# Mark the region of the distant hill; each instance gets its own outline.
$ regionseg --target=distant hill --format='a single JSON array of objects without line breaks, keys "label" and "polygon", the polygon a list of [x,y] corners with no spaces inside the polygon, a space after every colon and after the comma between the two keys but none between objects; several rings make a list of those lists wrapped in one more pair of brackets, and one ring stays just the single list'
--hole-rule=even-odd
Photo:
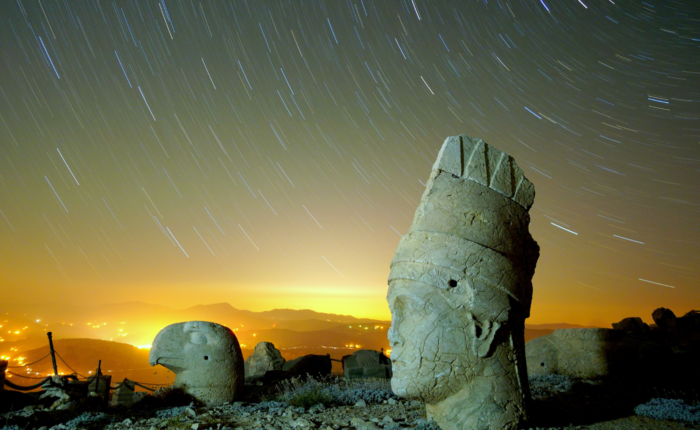
[{"label": "distant hill", "polygon": [[297,347],[316,348],[322,347],[337,348],[345,348],[349,345],[359,345],[360,348],[377,350],[390,348],[387,336],[388,325],[381,329],[376,329],[348,328],[348,326],[341,326],[333,329],[312,331],[297,331],[277,328],[265,330],[238,332],[236,334],[240,343],[252,348],[259,342],[263,341],[272,342],[277,348],[293,348]]},{"label": "distant hill", "polygon": [[[163,327],[173,323],[196,320],[211,321],[230,327],[237,336],[245,357],[252,353],[254,346],[261,341],[273,342],[287,360],[305,354],[329,354],[337,360],[359,348],[390,350],[387,334],[392,322],[357,318],[347,315],[339,315],[306,310],[278,309],[260,312],[237,309],[228,303],[198,305],[179,310],[135,301],[95,306],[64,306],[38,307],[17,312],[0,311],[0,323],[3,327],[0,336],[0,356],[26,356],[25,363],[48,353],[47,332],[52,331],[57,351],[77,370],[82,373],[95,369],[97,360],[103,359],[106,366],[123,373],[115,373],[115,380],[133,372],[134,379],[152,383],[163,381],[168,374],[163,368],[151,369],[147,361],[148,349],[138,349],[133,346],[148,346]],[[562,323],[532,325],[526,323],[525,342],[562,328],[582,328],[583,326]],[[51,371],[50,364],[43,362],[33,370],[44,374]]]},{"label": "distant hill", "polygon": [[[116,342],[92,339],[62,339],[54,341],[54,347],[57,354],[56,360],[59,373],[68,374],[76,372],[82,376],[89,376],[95,373],[98,365],[98,360],[102,360],[101,367],[102,374],[112,375],[112,385],[119,383],[126,377],[132,380],[147,383],[171,383],[174,379],[174,374],[161,366],[151,367],[148,361],[149,349],[140,349],[128,344]],[[18,366],[17,358],[22,357],[22,362],[31,365],[24,367],[11,367],[7,370],[14,373],[7,376],[17,385],[30,385],[36,383],[37,379],[29,379],[21,377],[42,378],[49,375],[53,375],[53,368],[48,345],[42,347],[13,354],[10,361],[10,366]]]},{"label": "distant hill", "polygon": [[[43,306],[24,310],[20,313],[3,312],[2,316],[10,334],[0,336],[5,341],[0,343],[0,355],[8,355],[12,352],[10,344],[20,340],[46,338],[46,332],[52,332],[54,339],[83,338],[92,338],[125,342],[135,345],[146,345],[151,344],[157,333],[164,327],[170,324],[186,321],[199,320],[215,322],[229,327],[235,331],[263,330],[277,328],[283,328],[296,331],[315,331],[332,328],[337,325],[378,324],[388,326],[390,322],[356,318],[351,316],[322,313],[310,310],[277,309],[261,312],[255,312],[237,309],[227,303],[194,306],[180,310],[175,310],[159,305],[152,305],[141,302],[124,302],[124,303],[89,306]],[[17,344],[22,351],[38,345],[33,341],[31,345]]]}]

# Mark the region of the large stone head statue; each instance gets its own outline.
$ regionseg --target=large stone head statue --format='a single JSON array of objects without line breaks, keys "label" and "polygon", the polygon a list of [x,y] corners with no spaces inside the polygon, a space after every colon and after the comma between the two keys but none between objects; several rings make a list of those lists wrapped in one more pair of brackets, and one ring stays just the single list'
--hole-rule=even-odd
[{"label": "large stone head statue", "polygon": [[208,405],[221,404],[232,401],[238,396],[242,395],[244,382],[244,363],[238,340],[229,328],[215,323],[199,321],[189,321],[170,325],[161,330],[157,335],[150,350],[149,361],[152,366],[159,364],[173,371],[176,375],[174,386],[183,388],[187,392]]},{"label": "large stone head statue", "polygon": [[532,279],[540,249],[529,233],[529,211],[534,199],[534,188],[511,157],[480,140],[461,135],[447,138],[435,163],[409,232],[401,240],[392,262],[387,297],[392,314],[392,326],[389,332],[393,367],[392,388],[399,396],[422,399],[426,404],[428,415],[444,429],[493,429],[514,428],[526,418],[525,405],[529,398],[524,348],[524,321],[529,315],[532,293]]}]

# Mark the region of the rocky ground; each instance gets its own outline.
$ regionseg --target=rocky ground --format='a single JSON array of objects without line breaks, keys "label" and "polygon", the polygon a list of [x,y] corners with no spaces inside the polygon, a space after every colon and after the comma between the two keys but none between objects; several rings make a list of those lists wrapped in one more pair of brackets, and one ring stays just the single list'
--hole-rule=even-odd
[{"label": "rocky ground", "polygon": [[[205,430],[271,430],[275,429],[332,430],[397,430],[402,429],[439,430],[438,426],[426,420],[425,406],[421,402],[399,399],[391,393],[386,381],[364,382],[346,382],[341,378],[336,381],[288,384],[281,392],[251,401],[208,407],[184,402],[191,400],[184,397],[156,401],[153,396],[131,407],[108,408],[86,401],[77,404],[73,411],[65,410],[49,411],[33,406],[0,415],[0,430],[38,429],[43,430],[102,429],[117,430],[128,429],[151,430],[174,429]],[[532,379],[533,402],[531,406],[531,422],[523,429],[580,429],[603,430],[679,429],[700,428],[700,405],[697,390],[660,391],[656,388],[627,383],[604,383],[589,381],[576,381],[561,377]],[[687,404],[698,404],[689,408],[678,400],[660,400],[649,404],[645,409],[638,407],[653,398],[683,398]],[[171,406],[177,402],[186,404],[179,406]],[[635,414],[635,407],[641,415]]]}]

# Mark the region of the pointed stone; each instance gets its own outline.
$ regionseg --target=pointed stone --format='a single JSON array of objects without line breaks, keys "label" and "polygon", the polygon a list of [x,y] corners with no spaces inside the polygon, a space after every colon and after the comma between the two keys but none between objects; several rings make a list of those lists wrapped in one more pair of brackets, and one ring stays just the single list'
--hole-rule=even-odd
[{"label": "pointed stone", "polygon": [[534,202],[535,194],[534,186],[524,175],[524,173],[520,167],[513,163],[513,177],[515,188],[513,199],[528,211]]},{"label": "pointed stone", "polygon": [[450,136],[445,140],[434,165],[433,170],[439,169],[457,176],[461,176],[462,172],[462,144],[460,136]]},{"label": "pointed stone", "polygon": [[507,197],[512,198],[514,189],[511,162],[511,158],[508,154],[501,152],[497,160],[496,160],[489,164],[494,167],[490,169],[490,188],[498,192]]},{"label": "pointed stone", "polygon": [[462,176],[467,179],[472,180],[485,186],[488,186],[488,177],[486,157],[486,145],[482,139],[473,139],[463,135],[463,144],[465,159],[465,163],[466,167]]}]

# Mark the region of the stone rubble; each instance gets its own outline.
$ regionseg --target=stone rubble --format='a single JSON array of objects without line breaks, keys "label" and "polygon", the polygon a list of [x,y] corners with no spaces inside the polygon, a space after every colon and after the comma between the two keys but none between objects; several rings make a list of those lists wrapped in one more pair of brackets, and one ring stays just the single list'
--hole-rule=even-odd
[{"label": "stone rubble", "polygon": [[[280,401],[244,402],[240,401],[211,406],[145,407],[138,406],[112,408],[89,412],[49,411],[48,406],[32,405],[20,410],[0,415],[0,430],[76,430],[80,429],[93,430],[161,430],[172,429],[195,430],[284,430],[288,429],[307,430],[400,430],[404,429],[425,430],[441,430],[435,422],[427,420],[425,405],[421,401],[401,399],[394,396],[379,402],[369,401],[356,402],[341,406],[316,404],[308,408],[298,407]],[[587,425],[571,425],[560,427],[521,427],[521,430],[638,430],[655,428],[682,429],[689,423],[682,423],[675,417],[655,416],[669,411],[650,408],[655,405],[652,401],[646,408],[650,410],[646,415],[653,416],[657,419],[635,416]],[[575,393],[574,385],[589,387],[602,387],[597,381],[573,380],[563,376],[557,375],[529,379],[533,396],[541,404],[549,398],[555,399]],[[567,401],[572,405],[588,402],[585,397],[579,395]],[[694,407],[697,412],[699,404]]]}]

